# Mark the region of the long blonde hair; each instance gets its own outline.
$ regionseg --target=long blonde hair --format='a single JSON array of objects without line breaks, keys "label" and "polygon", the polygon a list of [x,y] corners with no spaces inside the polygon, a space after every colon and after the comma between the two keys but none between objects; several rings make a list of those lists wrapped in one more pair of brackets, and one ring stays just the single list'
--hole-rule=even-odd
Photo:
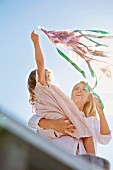
[{"label": "long blonde hair", "polygon": [[[90,117],[93,116],[97,118],[96,107],[93,95],[91,92],[91,88],[88,84],[88,88],[89,94],[88,99],[89,99],[86,103],[83,108],[83,111],[86,117]],[[75,85],[72,90],[71,97],[72,100],[73,93],[76,86],[78,84],[82,83],[86,85],[86,82],[85,81],[81,81]]]},{"label": "long blonde hair", "polygon": [[[36,79],[36,73],[38,76],[38,70],[36,69],[32,71],[31,71],[28,77],[27,83],[27,87],[30,95],[29,99],[29,103],[32,105],[34,105],[35,101],[35,97],[34,90],[36,85],[36,81],[39,81],[37,80]],[[53,76],[49,75],[53,73],[47,69],[45,69],[46,74],[45,72],[45,78],[46,82],[51,82],[52,78],[52,77]]]}]

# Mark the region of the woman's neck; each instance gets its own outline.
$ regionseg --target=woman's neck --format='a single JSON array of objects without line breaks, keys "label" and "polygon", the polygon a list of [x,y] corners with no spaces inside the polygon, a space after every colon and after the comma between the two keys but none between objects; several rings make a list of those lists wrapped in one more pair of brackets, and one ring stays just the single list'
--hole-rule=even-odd
[{"label": "woman's neck", "polygon": [[84,105],[82,103],[78,102],[76,102],[76,104],[79,110],[82,111],[83,111],[83,109]]}]

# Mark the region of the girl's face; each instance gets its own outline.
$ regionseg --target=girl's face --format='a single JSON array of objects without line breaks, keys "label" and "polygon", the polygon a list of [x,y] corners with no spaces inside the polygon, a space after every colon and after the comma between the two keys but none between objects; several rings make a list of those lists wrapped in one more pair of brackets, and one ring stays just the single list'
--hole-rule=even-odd
[{"label": "girl's face", "polygon": [[89,90],[85,91],[84,88],[85,88],[85,84],[83,83],[78,83],[77,86],[76,84],[72,94],[72,98],[75,103],[79,103],[78,102],[82,104],[86,104],[84,103],[88,102]]},{"label": "girl's face", "polygon": [[52,73],[49,71],[45,70],[45,74],[46,80],[47,82],[51,83],[52,79]]}]

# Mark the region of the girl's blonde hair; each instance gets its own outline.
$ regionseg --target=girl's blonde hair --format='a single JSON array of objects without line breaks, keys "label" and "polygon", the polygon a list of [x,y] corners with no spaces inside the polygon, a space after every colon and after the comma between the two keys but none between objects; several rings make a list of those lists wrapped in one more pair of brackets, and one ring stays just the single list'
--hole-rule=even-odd
[{"label": "girl's blonde hair", "polygon": [[[35,96],[34,91],[36,85],[36,81],[39,81],[35,79],[38,79],[38,75],[37,77],[38,73],[38,69],[34,69],[36,70],[31,71],[28,77],[27,83],[27,87],[30,95],[29,99],[29,103],[32,105],[34,105],[35,100]],[[49,74],[52,74],[51,71],[50,71],[46,69],[45,68],[45,73],[46,71],[45,76],[46,82],[51,82],[52,78],[53,77]]]},{"label": "girl's blonde hair", "polygon": [[[83,111],[86,117],[90,117],[93,116],[97,118],[96,109],[96,107],[93,95],[91,92],[91,88],[88,84],[88,88],[89,94],[88,99],[89,99],[84,106]],[[78,84],[82,83],[86,85],[86,82],[85,81],[81,81],[75,85],[72,90],[71,97],[72,100],[73,93],[76,86]]]}]

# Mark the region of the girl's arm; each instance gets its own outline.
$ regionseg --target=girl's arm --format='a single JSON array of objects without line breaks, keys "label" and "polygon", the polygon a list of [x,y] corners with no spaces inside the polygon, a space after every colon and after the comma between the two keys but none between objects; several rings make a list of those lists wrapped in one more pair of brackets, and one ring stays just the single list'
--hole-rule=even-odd
[{"label": "girl's arm", "polygon": [[31,34],[31,38],[34,45],[35,54],[35,58],[38,70],[38,81],[43,85],[47,86],[47,84],[45,80],[45,73],[44,58],[40,47],[39,40],[39,36],[38,35],[34,33],[34,30]]}]

